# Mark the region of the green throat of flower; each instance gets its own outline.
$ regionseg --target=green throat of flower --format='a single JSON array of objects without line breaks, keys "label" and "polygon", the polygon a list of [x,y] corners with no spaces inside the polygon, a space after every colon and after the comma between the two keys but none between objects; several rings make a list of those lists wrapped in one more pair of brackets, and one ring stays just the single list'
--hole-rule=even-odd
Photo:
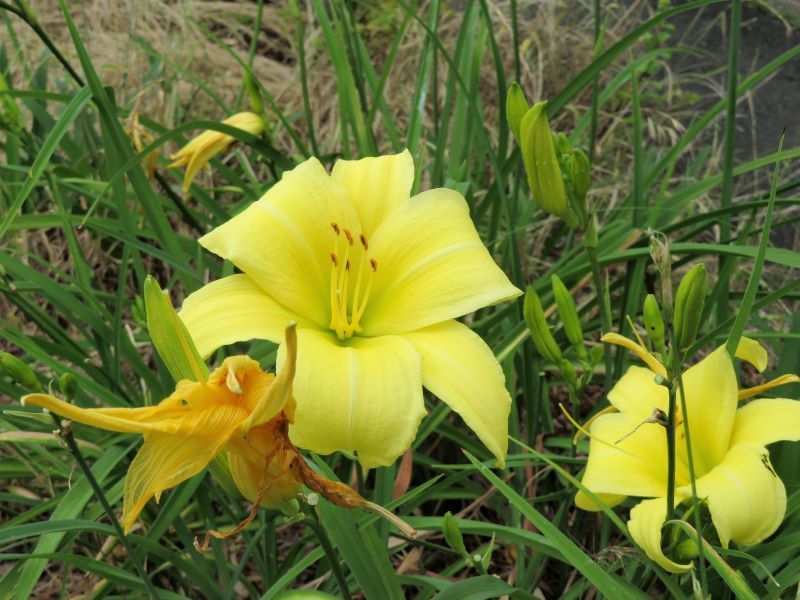
[{"label": "green throat of flower", "polygon": [[373,274],[377,271],[377,260],[368,256],[369,245],[365,236],[361,233],[358,238],[360,243],[356,244],[355,239],[350,231],[334,222],[330,224],[334,234],[334,246],[330,256],[332,262],[330,284],[331,322],[329,326],[341,340],[347,339],[362,330],[359,323],[365,312],[372,285]]}]

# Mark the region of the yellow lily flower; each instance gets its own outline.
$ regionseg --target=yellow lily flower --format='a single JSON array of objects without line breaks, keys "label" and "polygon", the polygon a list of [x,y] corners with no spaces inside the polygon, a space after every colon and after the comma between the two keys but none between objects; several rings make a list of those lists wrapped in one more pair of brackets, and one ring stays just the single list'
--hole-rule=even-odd
[{"label": "yellow lily flower", "polygon": [[[189,142],[176,153],[170,156],[172,163],[167,167],[186,167],[182,189],[186,192],[199,171],[212,157],[228,148],[235,140],[232,136],[208,129]],[[263,118],[253,112],[242,112],[225,119],[222,123],[242,130],[256,136],[260,135],[265,130],[265,123]]]},{"label": "yellow lily flower", "polygon": [[[739,390],[732,360],[723,346],[682,373],[698,497],[706,502],[722,546],[727,548],[731,541],[744,546],[758,543],[774,533],[784,518],[786,507],[785,487],[773,470],[765,446],[781,440],[800,440],[800,403],[786,399],[757,399],[737,408],[739,400],[751,396],[750,390]],[[611,507],[631,496],[646,498],[631,510],[628,526],[632,536],[650,558],[670,572],[685,572],[691,568],[691,563],[678,563],[665,556],[661,545],[662,529],[666,518],[667,450],[665,428],[649,420],[655,408],[667,411],[668,389],[654,381],[655,375],[665,375],[664,367],[643,346],[616,334],[607,334],[602,340],[632,349],[650,368],[632,366],[607,395],[616,412],[599,416],[591,424],[589,457],[582,484]],[[683,421],[679,401],[676,416],[676,504],[692,497]],[[761,371],[766,367],[767,354],[757,342],[743,338],[736,355],[751,362]],[[600,509],[584,492],[579,491],[575,499],[578,507],[589,511]],[[759,392],[800,378],[791,375],[757,387]]]},{"label": "yellow lily flower", "polygon": [[[424,414],[423,385],[459,413],[502,465],[507,449],[507,421],[511,403],[501,367],[484,341],[455,318],[522,294],[495,264],[474,227],[465,198],[451,189],[432,189],[410,197],[415,167],[407,150],[400,154],[336,163],[330,176],[315,157],[289,172],[256,203],[200,239],[200,245],[235,264],[243,272],[211,283],[188,297],[179,313],[203,357],[225,344],[257,338],[279,342],[282,323],[297,320],[300,351],[295,381],[296,419],[288,431],[293,443],[321,454],[342,450],[356,451],[363,466],[389,465],[410,446]],[[283,346],[278,355],[279,366],[286,358]]]},{"label": "yellow lily flower", "polygon": [[286,359],[278,375],[263,372],[255,361],[245,356],[230,356],[210,376],[207,382],[180,381],[171,395],[154,407],[82,409],[46,394],[31,394],[23,397],[22,404],[42,407],[70,420],[111,431],[143,434],[144,443],[131,464],[125,480],[122,523],[127,533],[146,504],[154,495],[158,503],[162,492],[198,474],[221,452],[227,452],[233,480],[246,498],[262,506],[276,507],[295,496],[300,485],[287,467],[297,455],[281,441],[280,428],[285,426],[285,411],[291,416],[293,406],[292,385],[296,362],[296,335],[293,327],[286,328]]}]

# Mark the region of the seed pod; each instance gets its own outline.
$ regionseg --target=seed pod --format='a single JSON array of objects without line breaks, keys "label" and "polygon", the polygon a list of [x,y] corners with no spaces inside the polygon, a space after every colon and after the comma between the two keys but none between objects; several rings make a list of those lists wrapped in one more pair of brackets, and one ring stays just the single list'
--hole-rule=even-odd
[{"label": "seed pod", "polygon": [[545,111],[546,100],[535,104],[523,117],[520,124],[520,144],[529,184],[535,201],[542,210],[563,219],[569,227],[576,228],[580,223],[568,204],[566,190],[558,160],[554,141]]},{"label": "seed pod", "polygon": [[664,347],[665,339],[665,329],[663,320],[659,306],[655,296],[652,294],[648,294],[645,299],[643,309],[643,316],[646,330],[649,337],[655,346],[659,350]]},{"label": "seed pod", "polygon": [[567,338],[574,347],[581,358],[585,358],[587,354],[584,346],[583,333],[582,329],[573,298],[561,279],[555,273],[551,277],[551,282],[555,300],[559,314],[561,318]]},{"label": "seed pod", "polygon": [[42,387],[34,371],[28,365],[18,358],[6,352],[0,352],[0,368],[16,382],[23,387],[35,391],[41,391]]},{"label": "seed pod", "polygon": [[701,263],[692,268],[684,277],[680,283],[676,294],[674,310],[674,327],[676,348],[682,351],[689,347],[695,340],[700,325],[706,293],[707,274],[705,265]]},{"label": "seed pod", "polygon": [[540,300],[533,287],[529,287],[526,292],[524,304],[524,315],[534,343],[540,355],[553,364],[558,364],[562,357],[561,352],[553,337],[546,320]]},{"label": "seed pod", "polygon": [[68,401],[75,397],[78,387],[78,381],[72,373],[64,373],[59,379],[59,387],[66,400]]},{"label": "seed pod", "polygon": [[521,143],[520,130],[520,124],[523,117],[529,109],[524,93],[518,83],[512,82],[508,90],[506,100],[506,117],[510,128],[518,144]]}]

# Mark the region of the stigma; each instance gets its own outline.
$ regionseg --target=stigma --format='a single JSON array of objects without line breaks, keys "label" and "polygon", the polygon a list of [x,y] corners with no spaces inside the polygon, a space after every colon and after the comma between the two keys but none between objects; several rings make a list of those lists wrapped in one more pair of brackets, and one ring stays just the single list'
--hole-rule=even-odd
[{"label": "stigma", "polygon": [[331,263],[330,292],[331,314],[330,328],[335,331],[339,339],[346,340],[362,330],[359,323],[365,312],[372,285],[373,274],[377,272],[378,264],[374,258],[368,256],[369,245],[366,237],[362,234],[355,236],[347,229],[334,222],[330,224],[334,237],[333,250],[330,254]]}]

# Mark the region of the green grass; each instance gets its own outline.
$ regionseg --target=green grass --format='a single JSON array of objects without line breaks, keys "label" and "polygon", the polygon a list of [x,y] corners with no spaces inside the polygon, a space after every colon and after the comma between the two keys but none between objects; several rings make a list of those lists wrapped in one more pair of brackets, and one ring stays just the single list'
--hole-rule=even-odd
[{"label": "green grass", "polygon": [[[140,115],[153,140],[137,153],[124,127],[137,106],[124,86],[107,86],[102,56],[92,54],[65,1],[56,15],[60,36],[45,26],[26,27],[21,4],[0,2],[7,35],[0,41],[0,71],[14,85],[0,100],[10,99],[24,110],[21,129],[0,131],[0,345],[33,367],[45,388],[67,372],[76,376],[80,406],[139,406],[157,402],[174,388],[170,372],[152,350],[144,317],[144,279],[152,274],[176,301],[233,269],[200,249],[196,238],[245,208],[302,158],[317,154],[329,168],[338,157],[357,157],[410,149],[417,168],[416,190],[447,186],[464,193],[483,240],[515,286],[533,286],[548,309],[554,303],[549,276],[555,273],[572,289],[589,348],[597,347],[602,320],[582,236],[534,207],[521,157],[505,119],[505,89],[519,77],[531,101],[530,53],[518,44],[530,19],[521,3],[465,2],[460,13],[444,2],[381,2],[379,11],[358,3],[289,1],[282,15],[294,39],[299,104],[289,110],[270,86],[257,81],[255,35],[243,50],[230,47],[218,28],[205,27],[207,44],[255,78],[271,120],[270,136],[259,138],[220,124],[190,104],[173,103],[168,118]],[[284,591],[306,585],[343,597],[338,574],[353,598],[532,598],[536,589],[549,598],[693,597],[693,575],[669,575],[637,550],[624,524],[632,501],[598,515],[577,511],[573,502],[588,448],[585,439],[572,451],[572,430],[557,407],[567,399],[567,383],[536,352],[524,321],[521,301],[481,310],[468,321],[499,356],[514,400],[509,430],[512,440],[506,469],[491,470],[488,452],[443,403],[428,397],[429,412],[414,443],[410,485],[393,497],[399,465],[360,474],[345,454],[311,458],[321,471],[348,483],[356,478],[362,495],[397,512],[421,533],[416,541],[395,537],[387,524],[362,511],[347,511],[322,501],[316,512],[322,530],[263,509],[248,529],[198,555],[192,539],[207,529],[231,528],[249,513],[243,500],[228,495],[209,474],[198,475],[148,505],[124,549],[89,481],[66,449],[36,437],[0,439],[0,597],[128,597],[279,598]],[[707,350],[747,332],[770,347],[772,376],[798,371],[799,251],[769,245],[771,231],[797,227],[798,148],[783,148],[745,162],[734,161],[733,111],[757,85],[800,56],[800,45],[754,69],[718,100],[690,106],[691,119],[672,145],[654,143],[645,118],[670,107],[660,104],[667,56],[681,51],[656,36],[676,14],[697,12],[719,0],[694,0],[644,16],[624,32],[613,29],[613,15],[580,14],[588,51],[570,79],[554,82],[547,115],[575,146],[596,147],[590,201],[599,221],[597,260],[608,280],[613,330],[630,333],[627,316],[640,323],[641,301],[656,285],[647,227],[666,233],[670,241],[674,287],[688,266],[703,260],[711,269],[711,285],[698,341],[689,354]],[[773,463],[788,487],[787,517],[778,534],[752,548],[710,549],[696,581],[712,598],[791,598],[800,584],[798,447],[782,444],[771,447]],[[75,426],[74,433],[105,499],[119,512],[123,477],[139,444],[133,437]],[[241,143],[211,161],[213,180],[200,176],[188,196],[180,193],[181,174],[160,155],[154,179],[148,178],[142,161],[152,150],[165,154],[201,128],[232,134]],[[153,67],[193,83],[204,104],[229,113],[248,109],[246,89],[222,90],[148,46]],[[26,431],[49,434],[54,426],[16,403],[27,390],[0,375],[0,394],[9,407],[0,412],[0,433]],[[606,381],[616,381],[632,361],[622,351],[597,365],[580,397],[580,422],[605,407]],[[325,105],[329,120],[320,125],[319,56],[328,61],[337,94]],[[775,175],[773,186],[736,199],[737,180],[755,173]],[[468,554],[448,546],[443,535],[446,511],[453,512]],[[237,347],[273,368],[275,345],[257,342]],[[266,6],[260,2],[246,29],[260,32]],[[549,318],[561,350],[570,347],[558,318]],[[710,131],[724,131],[722,147],[709,148]],[[19,34],[24,31],[40,46],[33,56]],[[729,66],[736,67],[738,37],[732,34]],[[718,149],[724,158],[721,170],[712,159]],[[475,553],[487,564],[484,572],[474,564]],[[37,60],[47,46],[56,58]],[[336,549],[325,553],[319,533]],[[779,392],[797,398],[798,385]],[[150,578],[137,575],[137,561]]]}]

